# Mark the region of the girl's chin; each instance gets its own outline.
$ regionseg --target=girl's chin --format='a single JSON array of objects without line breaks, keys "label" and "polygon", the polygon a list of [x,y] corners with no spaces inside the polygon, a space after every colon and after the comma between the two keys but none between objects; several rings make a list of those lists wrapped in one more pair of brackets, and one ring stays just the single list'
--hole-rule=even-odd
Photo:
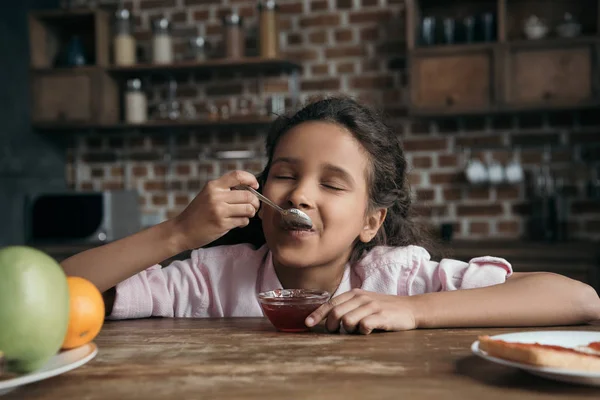
[{"label": "girl's chin", "polygon": [[308,268],[312,266],[311,262],[309,260],[305,251],[296,250],[292,249],[279,249],[274,252],[274,260],[279,264],[289,268]]}]

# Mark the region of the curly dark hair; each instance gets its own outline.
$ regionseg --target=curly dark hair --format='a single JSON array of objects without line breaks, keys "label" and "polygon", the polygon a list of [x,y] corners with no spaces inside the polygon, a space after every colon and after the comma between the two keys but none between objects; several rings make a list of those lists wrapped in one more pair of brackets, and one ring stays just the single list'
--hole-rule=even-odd
[{"label": "curly dark hair", "polygon": [[[381,208],[387,209],[387,214],[382,227],[371,241],[366,243],[357,240],[351,256],[350,263],[360,259],[365,252],[374,247],[382,245],[393,246],[419,245],[433,246],[431,239],[413,218],[411,193],[407,173],[407,163],[399,137],[393,129],[384,122],[382,117],[374,110],[367,107],[348,97],[329,97],[310,102],[292,116],[281,115],[272,124],[266,139],[266,149],[268,161],[264,169],[257,177],[262,189],[269,172],[275,148],[284,134],[294,127],[309,121],[320,121],[334,123],[348,130],[368,152],[371,167],[368,172],[369,204],[369,211]],[[248,226],[253,233],[247,233],[242,241],[260,245],[264,243],[264,235],[259,235],[256,219]]]}]

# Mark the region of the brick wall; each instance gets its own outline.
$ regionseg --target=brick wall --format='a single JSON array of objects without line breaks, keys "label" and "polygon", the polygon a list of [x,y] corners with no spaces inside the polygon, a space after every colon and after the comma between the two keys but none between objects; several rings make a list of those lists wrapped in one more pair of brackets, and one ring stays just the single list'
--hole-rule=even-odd
[{"label": "brick wall", "polygon": [[[326,93],[345,92],[383,108],[403,139],[412,169],[411,178],[420,214],[435,223],[448,222],[454,225],[456,237],[472,239],[487,237],[521,238],[527,231],[527,217],[532,213],[531,190],[528,184],[473,187],[466,182],[463,172],[466,152],[486,162],[496,160],[505,163],[513,157],[513,148],[521,149],[517,157],[525,166],[529,183],[533,169],[541,164],[543,145],[551,145],[551,163],[556,175],[565,178],[568,201],[570,238],[600,239],[600,201],[586,196],[586,181],[593,161],[600,158],[600,118],[595,112],[530,113],[521,115],[434,120],[412,120],[406,117],[405,103],[407,74],[402,57],[404,50],[404,0],[279,0],[283,55],[302,63],[300,82],[301,100]],[[264,132],[258,128],[215,132],[192,130],[176,135],[170,144],[166,134],[144,135],[121,132],[110,134],[77,137],[69,150],[68,181],[78,190],[95,190],[128,187],[138,189],[145,216],[161,219],[177,214],[209,180],[240,167],[254,173],[261,171],[264,160],[262,150]],[[221,17],[234,4],[246,18],[249,54],[253,53],[256,17],[255,2],[228,0],[128,0],[128,4],[137,16],[137,36],[142,46],[147,46],[150,37],[149,23],[152,18],[163,14],[173,19],[178,53],[183,55],[186,35],[194,34],[197,23],[203,23],[210,41],[218,49],[221,43]],[[286,76],[270,75],[257,78],[215,73],[211,78],[190,76],[179,79],[178,96],[181,101],[191,104],[201,113],[209,102],[219,105],[227,104],[234,113],[240,97],[259,102],[273,93],[285,94],[289,103],[289,85]],[[256,149],[257,157],[249,160],[220,160],[210,157],[218,149]],[[156,104],[166,88],[158,82],[151,91],[151,104]],[[175,151],[171,163],[164,160],[164,154],[171,145]]]}]

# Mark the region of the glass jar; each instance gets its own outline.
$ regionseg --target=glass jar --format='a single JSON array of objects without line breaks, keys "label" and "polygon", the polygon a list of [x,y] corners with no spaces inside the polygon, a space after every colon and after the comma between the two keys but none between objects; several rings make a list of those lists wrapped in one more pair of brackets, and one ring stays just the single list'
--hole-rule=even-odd
[{"label": "glass jar", "polygon": [[127,81],[127,88],[125,94],[125,119],[127,123],[135,124],[139,124],[147,122],[147,99],[146,95],[142,89],[141,79],[136,78]]},{"label": "glass jar", "polygon": [[278,33],[276,9],[276,4],[274,0],[267,0],[259,3],[258,8],[260,17],[259,18],[259,36],[260,56],[266,58],[277,58],[279,49],[278,40]]},{"label": "glass jar", "polygon": [[132,65],[136,63],[136,53],[135,49],[136,43],[133,34],[133,26],[129,10],[125,9],[119,9],[115,15],[115,29],[113,41],[114,59],[114,65]]},{"label": "glass jar", "polygon": [[166,18],[160,18],[153,21],[152,53],[153,59],[153,63],[160,64],[167,64],[173,62],[173,50],[170,26],[170,21]]},{"label": "glass jar", "polygon": [[189,45],[192,58],[196,61],[201,62],[205,61],[207,58],[207,44],[206,39],[202,36],[196,36],[189,39]]},{"label": "glass jar", "polygon": [[242,24],[242,17],[234,11],[223,18],[223,22],[225,29],[225,56],[228,58],[240,58],[244,56],[245,41],[245,37]]}]

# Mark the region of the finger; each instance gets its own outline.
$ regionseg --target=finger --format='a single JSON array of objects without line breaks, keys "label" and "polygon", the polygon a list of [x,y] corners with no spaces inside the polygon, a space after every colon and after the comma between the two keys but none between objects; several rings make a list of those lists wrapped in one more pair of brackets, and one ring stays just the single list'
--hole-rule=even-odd
[{"label": "finger", "polygon": [[383,314],[378,313],[376,314],[372,314],[365,317],[359,322],[358,327],[358,331],[362,334],[367,335],[371,333],[377,329],[385,329],[385,322]]},{"label": "finger", "polygon": [[238,185],[247,185],[255,189],[258,189],[259,185],[257,180],[255,176],[248,172],[240,170],[236,170],[228,173],[224,175],[220,178],[218,180],[222,187],[229,189]]},{"label": "finger", "polygon": [[230,229],[242,227],[249,225],[250,219],[245,217],[236,217],[232,218],[228,218],[228,224],[230,227]]},{"label": "finger", "polygon": [[[345,319],[348,314],[360,308],[371,300],[366,297],[354,297],[349,300],[345,302],[338,305],[331,310],[327,316],[326,327],[328,331],[332,332],[336,332],[340,329],[340,325],[343,319]],[[346,326],[344,325],[346,330],[349,331]]]},{"label": "finger", "polygon": [[373,306],[374,302],[367,302],[360,305],[360,306],[349,311],[342,316],[340,323],[340,327],[344,329],[347,333],[351,333],[355,332],[359,329],[359,325],[362,320],[371,315],[373,315],[380,311],[379,309]]},{"label": "finger", "polygon": [[260,205],[258,199],[255,195],[248,191],[242,190],[233,190],[227,193],[224,201],[229,204],[251,204],[257,211]]},{"label": "finger", "polygon": [[314,326],[321,322],[336,305],[340,304],[355,296],[352,292],[347,292],[340,295],[330,299],[307,317],[304,323],[309,327]]},{"label": "finger", "polygon": [[227,208],[227,218],[233,218],[244,217],[249,218],[253,217],[256,213],[256,209],[250,204],[230,204]]}]

